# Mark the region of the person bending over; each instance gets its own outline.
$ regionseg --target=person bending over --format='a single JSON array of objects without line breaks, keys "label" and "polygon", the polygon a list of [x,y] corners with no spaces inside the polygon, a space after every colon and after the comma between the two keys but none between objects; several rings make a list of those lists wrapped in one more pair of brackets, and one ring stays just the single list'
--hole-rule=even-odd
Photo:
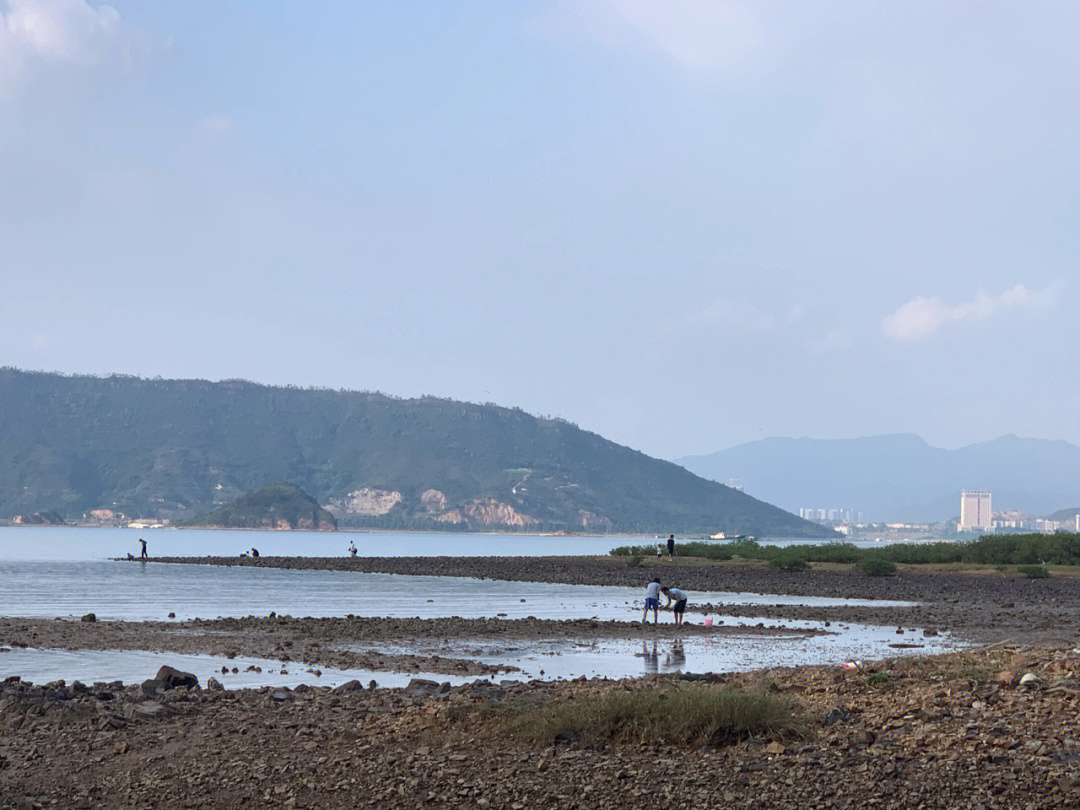
[{"label": "person bending over", "polygon": [[665,586],[660,590],[668,600],[664,607],[673,611],[675,624],[680,626],[682,623],[687,601],[687,596],[685,592],[677,588],[669,588]]}]

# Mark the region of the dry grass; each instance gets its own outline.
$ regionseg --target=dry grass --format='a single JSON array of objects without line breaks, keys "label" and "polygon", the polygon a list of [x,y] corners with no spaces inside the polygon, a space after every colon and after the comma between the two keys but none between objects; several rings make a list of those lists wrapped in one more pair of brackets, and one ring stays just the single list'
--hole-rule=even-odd
[{"label": "dry grass", "polygon": [[767,694],[746,692],[705,684],[690,684],[655,688],[615,689],[599,694],[561,700],[557,702],[518,708],[504,717],[505,726],[512,735],[544,746],[560,740],[592,746],[602,743],[660,743],[691,746],[718,745],[753,736],[778,737],[802,734],[804,726],[800,714],[791,702]]}]

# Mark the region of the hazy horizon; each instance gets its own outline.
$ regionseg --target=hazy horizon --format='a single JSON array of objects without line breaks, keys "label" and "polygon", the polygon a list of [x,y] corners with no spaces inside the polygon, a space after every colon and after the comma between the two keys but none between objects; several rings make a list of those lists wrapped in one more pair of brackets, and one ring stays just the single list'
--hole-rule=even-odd
[{"label": "hazy horizon", "polygon": [[285,2],[156,4],[75,0],[0,0],[0,253],[8,293],[0,301],[0,364],[73,373],[250,380],[490,402],[566,419],[615,441],[664,458],[709,453],[767,436],[836,438],[912,432],[937,447],[954,448],[1012,433],[1080,443],[1080,422],[1069,405],[1080,347],[1075,263],[1080,252],[1080,5],[984,3],[829,4],[532,0],[525,3],[315,7]]}]

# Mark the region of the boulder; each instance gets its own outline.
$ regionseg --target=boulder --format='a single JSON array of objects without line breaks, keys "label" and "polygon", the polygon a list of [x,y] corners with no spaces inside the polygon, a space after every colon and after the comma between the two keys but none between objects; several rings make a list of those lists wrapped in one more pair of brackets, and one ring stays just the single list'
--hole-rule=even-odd
[{"label": "boulder", "polygon": [[1029,672],[1020,679],[1019,684],[1022,688],[1029,689],[1037,689],[1042,687],[1042,681],[1038,676]]},{"label": "boulder", "polygon": [[354,679],[339,685],[331,690],[333,694],[343,694],[352,692],[363,691],[364,687],[359,681]]},{"label": "boulder", "polygon": [[211,691],[223,691],[224,687],[220,681],[213,677],[210,677],[207,682],[206,688]]},{"label": "boulder", "polygon": [[432,680],[420,678],[412,678],[405,689],[406,694],[414,696],[425,696],[439,694],[442,686],[437,682]]},{"label": "boulder", "polygon": [[142,682],[140,686],[140,693],[145,697],[154,697],[170,688],[165,681],[154,679],[149,679]]},{"label": "boulder", "polygon": [[165,689],[170,689],[178,687],[182,687],[197,688],[199,684],[197,676],[191,673],[181,671],[166,665],[161,667],[156,674],[155,680],[160,681],[165,683]]},{"label": "boulder", "polygon": [[81,622],[92,623],[97,621],[96,615],[92,612],[86,614],[81,617]]}]

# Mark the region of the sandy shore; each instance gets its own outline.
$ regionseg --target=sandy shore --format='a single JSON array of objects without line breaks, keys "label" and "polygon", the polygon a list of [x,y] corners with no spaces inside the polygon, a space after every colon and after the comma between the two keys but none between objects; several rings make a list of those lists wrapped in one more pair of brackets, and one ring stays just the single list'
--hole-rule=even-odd
[{"label": "sandy shore", "polygon": [[[443,807],[535,808],[775,807],[836,808],[1071,808],[1080,803],[1080,744],[1076,718],[1080,703],[1080,657],[1070,646],[1006,649],[883,662],[861,672],[822,668],[775,669],[719,677],[720,684],[790,700],[805,720],[801,737],[746,739],[715,748],[625,742],[591,748],[572,742],[530,742],[510,732],[504,720],[526,701],[589,700],[624,683],[603,682],[465,686],[431,696],[429,688],[394,690],[265,689],[228,692],[178,689],[148,698],[135,688],[54,684],[43,689],[9,681],[0,686],[0,807],[141,808],[212,807],[382,808]],[[683,683],[673,676],[659,676],[655,685]],[[1019,687],[1019,676],[1030,671],[1037,680]]]},{"label": "sandy shore", "polygon": [[739,592],[916,602],[916,606],[899,608],[865,607],[822,608],[772,605],[713,605],[709,611],[747,617],[821,620],[927,628],[946,631],[963,640],[988,643],[1017,637],[1027,642],[1067,638],[1080,627],[1080,578],[1065,576],[1035,579],[988,570],[972,571],[909,568],[889,577],[870,577],[849,566],[815,566],[804,572],[783,572],[762,564],[712,562],[687,558],[656,560],[651,558],[632,568],[624,558],[605,557],[443,557],[381,558],[245,557],[159,558],[158,562],[278,568],[300,570],[333,570],[399,574],[470,577],[518,581],[641,587],[654,577],[691,591],[690,609],[701,608],[694,591]]}]

